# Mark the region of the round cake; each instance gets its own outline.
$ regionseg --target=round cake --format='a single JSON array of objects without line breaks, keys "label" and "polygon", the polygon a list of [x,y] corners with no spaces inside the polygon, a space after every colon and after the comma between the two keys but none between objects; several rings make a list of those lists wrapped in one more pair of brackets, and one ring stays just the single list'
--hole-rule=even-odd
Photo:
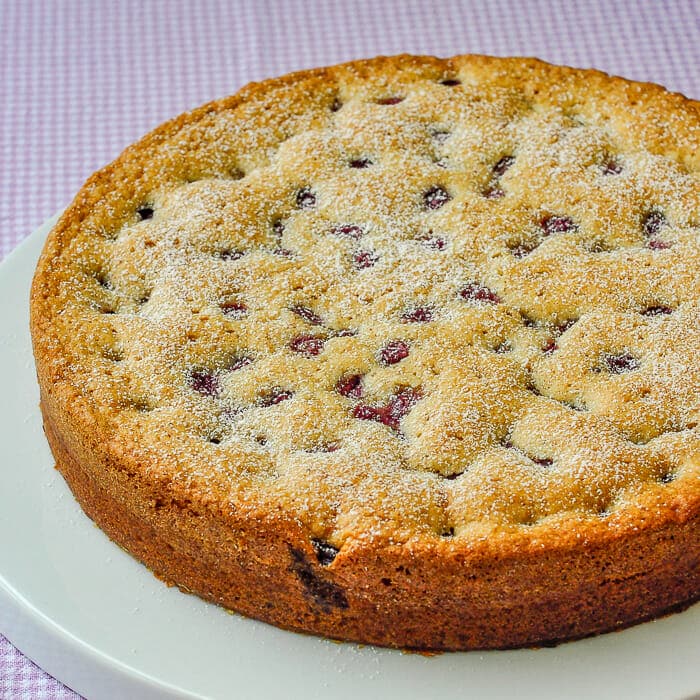
[{"label": "round cake", "polygon": [[157,128],[88,180],[48,237],[31,289],[31,327],[45,430],[58,466],[84,511],[115,541],[165,581],[232,610],[279,626],[339,639],[421,650],[461,650],[541,645],[607,631],[689,606],[700,593],[700,104],[656,86],[521,58],[396,56],[306,71],[247,86],[235,95],[206,105]]}]

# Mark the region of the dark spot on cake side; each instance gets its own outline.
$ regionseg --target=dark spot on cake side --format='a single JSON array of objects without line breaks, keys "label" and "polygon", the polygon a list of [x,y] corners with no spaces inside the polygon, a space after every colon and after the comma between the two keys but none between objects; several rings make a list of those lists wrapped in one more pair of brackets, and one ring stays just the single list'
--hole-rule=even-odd
[{"label": "dark spot on cake side", "polygon": [[339,551],[335,546],[323,540],[317,539],[312,539],[311,542],[319,562],[323,566],[328,566],[333,562]]},{"label": "dark spot on cake side", "polygon": [[[305,594],[322,612],[328,613],[335,609],[346,610],[349,606],[344,590],[339,586],[323,577],[308,560],[304,552],[300,550],[290,546],[290,553],[292,560],[290,569],[297,577],[303,586]],[[321,562],[319,566],[325,566]]]}]

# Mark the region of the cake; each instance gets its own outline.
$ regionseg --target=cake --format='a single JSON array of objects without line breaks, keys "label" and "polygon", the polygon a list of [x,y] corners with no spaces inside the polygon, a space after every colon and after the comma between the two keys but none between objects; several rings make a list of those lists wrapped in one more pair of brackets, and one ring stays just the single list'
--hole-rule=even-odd
[{"label": "cake", "polygon": [[538,646],[608,631],[687,607],[700,597],[700,104],[661,87],[529,59],[464,56],[442,59],[406,55],[347,63],[255,83],[160,126],[88,180],[48,236],[31,290],[31,328],[45,431],[58,467],[84,511],[108,536],[166,582],[233,611],[285,628],[344,640],[417,650],[460,650]]}]

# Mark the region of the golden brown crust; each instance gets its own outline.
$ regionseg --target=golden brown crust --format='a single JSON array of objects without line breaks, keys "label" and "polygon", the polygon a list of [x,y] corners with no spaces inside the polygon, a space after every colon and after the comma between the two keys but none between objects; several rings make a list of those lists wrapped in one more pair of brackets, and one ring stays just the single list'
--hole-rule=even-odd
[{"label": "golden brown crust", "polygon": [[[162,125],[88,181],[48,238],[32,285],[31,324],[46,431],[59,467],[86,512],[114,539],[165,580],[245,614],[288,628],[383,645],[427,649],[505,648],[584,636],[651,617],[700,596],[700,444],[697,431],[700,330],[700,281],[698,267],[700,109],[698,104],[654,86],[527,60],[466,56],[450,59],[398,56],[298,73],[251,86]],[[348,276],[348,241],[368,231],[383,287]],[[360,186],[337,166],[338,154],[358,162],[378,155],[384,169]],[[382,347],[400,331],[412,354],[396,362],[382,362]],[[423,257],[428,233],[452,235],[448,258]],[[336,382],[352,369],[363,376],[364,397],[339,393]],[[298,255],[289,262],[272,249],[278,219]],[[276,387],[292,376],[294,399],[277,404],[259,391]],[[322,202],[308,217],[299,198],[308,180]],[[352,225],[364,210],[363,226],[318,239],[318,226]],[[139,223],[134,210],[148,205],[154,219]],[[624,185],[609,185],[620,164],[626,166]],[[432,142],[441,129],[452,133],[453,145]],[[302,305],[299,290],[318,303],[313,310]],[[238,319],[240,306],[256,320]],[[234,261],[224,271],[218,256]]]}]

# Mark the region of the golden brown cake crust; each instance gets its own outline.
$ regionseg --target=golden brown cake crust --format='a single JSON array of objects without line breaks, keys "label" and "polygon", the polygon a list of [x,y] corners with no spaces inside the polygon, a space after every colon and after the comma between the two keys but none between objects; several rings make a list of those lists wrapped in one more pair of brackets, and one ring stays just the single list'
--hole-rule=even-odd
[{"label": "golden brown cake crust", "polygon": [[351,640],[418,649],[506,648],[574,638],[634,623],[694,601],[700,596],[700,400],[700,109],[697,103],[656,86],[525,59],[397,56],[308,71],[257,84],[165,123],[89,179],[48,237],[32,286],[31,325],[46,433],[59,468],[88,516],[162,579],[229,608],[283,627]]}]

